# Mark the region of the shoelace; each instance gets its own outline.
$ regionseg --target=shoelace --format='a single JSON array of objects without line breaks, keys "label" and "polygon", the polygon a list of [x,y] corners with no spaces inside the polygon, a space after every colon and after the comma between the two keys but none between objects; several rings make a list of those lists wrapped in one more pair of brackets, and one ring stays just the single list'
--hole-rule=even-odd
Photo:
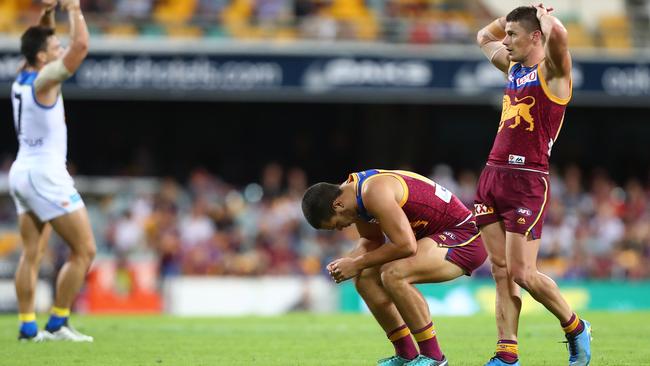
[{"label": "shoelace", "polygon": [[559,342],[560,343],[565,343],[568,349],[571,356],[572,357],[577,357],[578,353],[577,341],[577,337],[567,337],[567,339],[568,340]]}]

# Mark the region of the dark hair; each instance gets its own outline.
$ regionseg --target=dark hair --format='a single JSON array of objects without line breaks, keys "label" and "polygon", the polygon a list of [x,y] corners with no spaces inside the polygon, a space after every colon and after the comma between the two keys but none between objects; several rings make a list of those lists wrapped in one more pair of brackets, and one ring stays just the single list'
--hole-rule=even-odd
[{"label": "dark hair", "polygon": [[540,22],[537,17],[537,9],[531,6],[521,6],[516,8],[506,15],[506,22],[517,22],[521,24],[528,32],[532,32],[537,30],[541,30]]},{"label": "dark hair", "polygon": [[32,66],[36,66],[36,57],[38,52],[46,50],[48,38],[56,33],[53,28],[41,26],[32,26],[25,31],[21,37],[21,53],[25,58],[28,64]]},{"label": "dark hair", "polygon": [[309,187],[305,193],[302,200],[302,210],[305,217],[311,226],[317,229],[320,229],[323,222],[329,220],[334,214],[333,201],[341,195],[342,191],[338,185],[321,182]]}]

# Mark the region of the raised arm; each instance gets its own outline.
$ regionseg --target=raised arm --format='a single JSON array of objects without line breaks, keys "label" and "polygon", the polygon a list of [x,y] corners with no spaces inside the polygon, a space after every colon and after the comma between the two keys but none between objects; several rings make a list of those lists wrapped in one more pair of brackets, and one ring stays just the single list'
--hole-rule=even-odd
[{"label": "raised arm", "polygon": [[89,36],[88,29],[80,5],[79,0],[63,0],[62,5],[68,13],[71,33],[70,36],[70,44],[63,56],[63,64],[70,73],[76,72],[88,53],[89,41]]},{"label": "raised arm", "polygon": [[57,4],[57,0],[43,0],[43,8],[41,12],[40,20],[38,25],[50,28],[55,28],[56,25],[55,20],[55,9]]},{"label": "raised arm", "polygon": [[542,3],[535,6],[543,35],[545,39],[545,62],[547,70],[546,79],[566,77],[570,75],[571,69],[571,58],[568,46],[568,34],[566,29],[560,21],[555,17],[548,13],[554,9],[544,7]]},{"label": "raised arm", "polygon": [[492,64],[504,73],[508,72],[510,62],[506,48],[502,43],[502,41],[506,34],[505,31],[506,22],[505,17],[500,17],[480,30],[477,34],[477,43],[484,54]]},{"label": "raised arm", "polygon": [[61,5],[68,13],[71,33],[70,36],[70,44],[64,52],[63,57],[49,63],[40,70],[39,74],[34,83],[37,98],[42,104],[51,105],[55,101],[59,92],[61,84],[77,70],[87,55],[88,49],[89,36],[87,26],[80,8],[79,0],[62,0]]}]

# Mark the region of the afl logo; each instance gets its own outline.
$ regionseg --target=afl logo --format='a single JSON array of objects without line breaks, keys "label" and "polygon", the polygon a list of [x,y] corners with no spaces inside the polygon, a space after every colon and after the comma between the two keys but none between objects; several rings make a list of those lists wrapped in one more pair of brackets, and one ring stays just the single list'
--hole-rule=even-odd
[{"label": "afl logo", "polygon": [[447,236],[453,240],[456,240],[457,238],[455,234],[449,231],[444,231],[443,234]]},{"label": "afl logo", "polygon": [[528,217],[532,215],[532,211],[530,209],[526,208],[518,208],[516,212],[517,212],[517,214]]}]

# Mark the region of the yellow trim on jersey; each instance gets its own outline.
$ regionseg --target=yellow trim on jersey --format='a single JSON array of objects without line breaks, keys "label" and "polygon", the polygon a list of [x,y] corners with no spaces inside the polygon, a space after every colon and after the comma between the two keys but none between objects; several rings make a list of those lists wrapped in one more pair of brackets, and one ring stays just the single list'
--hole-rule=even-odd
[{"label": "yellow trim on jersey", "polygon": [[511,61],[510,62],[508,70],[508,74],[510,74],[512,68],[518,63]]},{"label": "yellow trim on jersey", "polygon": [[401,170],[385,170],[379,172],[385,172],[394,173],[406,176],[422,181],[435,187],[438,185],[435,182],[428,178],[419,174],[413,172]]},{"label": "yellow trim on jersey", "polygon": [[542,215],[544,211],[547,200],[548,192],[548,183],[545,177],[541,177],[544,182],[545,185],[544,200],[540,209],[539,213],[536,218],[532,225],[529,227],[525,233],[525,236],[527,236],[537,223]]},{"label": "yellow trim on jersey", "polygon": [[411,334],[409,328],[406,327],[392,334],[389,338],[390,341],[395,341]]},{"label": "yellow trim on jersey", "polygon": [[554,140],[553,138],[553,143],[555,143],[556,142],[560,132],[563,125],[564,120],[565,116],[565,114],[563,113],[560,124],[557,131]]},{"label": "yellow trim on jersey", "polygon": [[360,193],[356,191],[358,190],[358,184],[359,178],[357,173],[351,173],[348,178],[346,182],[347,183],[354,183],[354,188],[356,196],[357,195]]},{"label": "yellow trim on jersey", "polygon": [[570,93],[567,98],[560,98],[554,95],[550,90],[546,82],[546,80],[542,72],[542,63],[539,63],[537,69],[538,77],[540,81],[540,84],[546,96],[552,101],[558,104],[562,105],[566,105],[570,100],[572,96],[572,81],[570,78],[570,85],[569,83]]},{"label": "yellow trim on jersey", "polygon": [[460,244],[456,245],[447,246],[436,242],[437,243],[439,247],[448,248],[452,248],[461,247],[465,246],[469,244],[475,240],[481,235],[480,232],[465,242]]},{"label": "yellow trim on jersey", "polygon": [[404,179],[396,173],[399,171],[377,170],[379,173],[369,177],[362,183],[361,188],[363,191],[363,186],[370,180],[376,177],[381,176],[391,176],[397,179],[401,183],[404,192],[401,200],[399,204],[400,208],[404,206],[408,200],[409,194],[409,190],[407,185]]}]

